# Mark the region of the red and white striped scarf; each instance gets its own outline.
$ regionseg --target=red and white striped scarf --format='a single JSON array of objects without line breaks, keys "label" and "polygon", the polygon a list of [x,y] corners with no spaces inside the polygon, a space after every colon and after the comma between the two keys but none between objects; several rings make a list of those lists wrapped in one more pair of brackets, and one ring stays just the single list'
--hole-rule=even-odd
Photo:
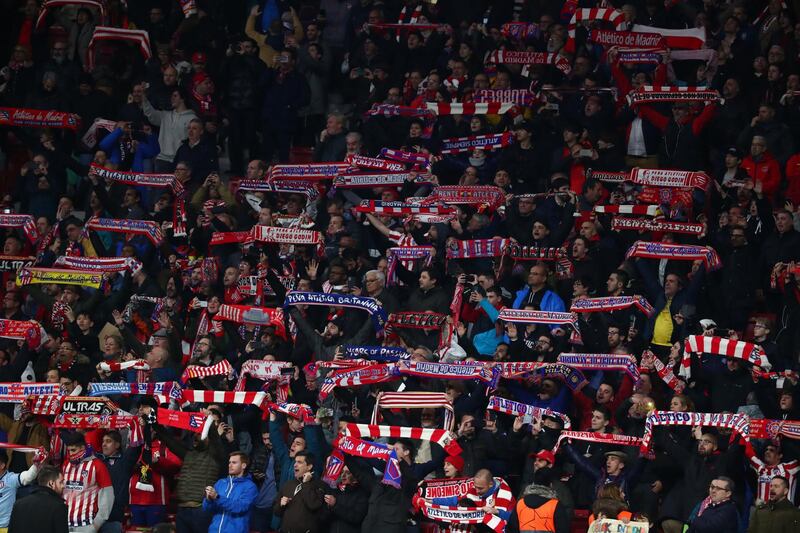
[{"label": "red and white striped scarf", "polygon": [[691,377],[691,353],[708,353],[745,361],[768,372],[772,367],[763,349],[760,345],[748,342],[728,339],[716,336],[690,335],[684,340],[684,351],[679,371],[679,375],[687,379]]},{"label": "red and white striped scarf", "polygon": [[431,155],[426,153],[417,153],[394,149],[386,148],[382,148],[380,154],[384,158],[415,165],[430,168],[432,161]]},{"label": "red and white striped scarf", "polygon": [[38,349],[42,341],[43,329],[39,323],[33,320],[25,321],[21,321],[6,319],[0,319],[0,338],[26,341],[31,349]]},{"label": "red and white striped scarf", "polygon": [[313,182],[305,180],[296,180],[276,179],[271,181],[255,180],[241,180],[238,185],[238,190],[245,191],[266,192],[290,194],[301,194],[312,200],[316,199],[320,195]]},{"label": "red and white striped scarf", "polygon": [[441,429],[391,426],[383,425],[374,425],[347,423],[344,429],[344,435],[356,438],[381,438],[398,439],[402,438],[428,441],[438,444],[446,451],[448,455],[460,455],[462,451],[461,447],[453,437],[452,432]]},{"label": "red and white striped scarf", "polygon": [[[31,215],[23,214],[0,214],[0,227],[5,228],[21,229],[31,244],[35,243],[39,237],[35,222]],[[1,117],[0,119],[0,125],[2,122]]]},{"label": "red and white striped scarf", "polygon": [[382,170],[390,172],[404,172],[408,169],[405,164],[401,162],[386,160],[387,159],[376,158],[355,154],[348,154],[345,158],[345,162],[356,168],[371,170]]},{"label": "red and white striped scarf", "polygon": [[426,102],[426,108],[430,111],[439,116],[446,115],[469,115],[504,114],[510,110],[515,104],[508,102],[488,102],[478,103],[474,102],[460,103],[436,102]]},{"label": "red and white striped scarf", "polygon": [[347,368],[333,372],[325,378],[319,388],[319,398],[321,402],[338,387],[350,387],[362,385],[368,385],[385,382],[392,381],[399,378],[396,371],[396,366],[393,362],[386,364],[377,364],[359,365],[352,368]]},{"label": "red and white striped scarf", "polygon": [[480,89],[474,92],[473,96],[474,102],[504,102],[519,106],[532,106],[536,100],[536,95],[525,89]]},{"label": "red and white striped scarf", "polygon": [[643,215],[655,217],[660,214],[660,207],[657,205],[595,205],[593,211],[599,213],[622,214]]},{"label": "red and white striped scarf", "polygon": [[435,249],[431,246],[409,246],[407,247],[393,247],[388,249],[386,254],[387,260],[387,264],[386,279],[387,285],[393,285],[397,283],[396,270],[399,261],[409,270],[413,270],[414,266],[414,261],[421,259],[424,267],[430,266]]},{"label": "red and white striped scarf", "polygon": [[61,256],[56,259],[54,266],[65,266],[71,269],[90,271],[111,272],[121,272],[127,270],[133,274],[139,271],[142,267],[141,262],[131,257],[108,258],[71,256]]},{"label": "red and white striped scarf", "polygon": [[476,149],[492,150],[509,146],[513,141],[513,136],[509,131],[504,133],[480,135],[476,135],[454,138],[442,139],[440,154],[452,154],[468,152],[472,151]]},{"label": "red and white striped scarf", "polygon": [[233,369],[231,363],[226,359],[222,359],[217,363],[210,366],[194,365],[187,366],[181,376],[181,382],[185,384],[187,382],[191,379],[200,378],[200,379],[212,376],[227,376]]},{"label": "red and white striped scarf", "polygon": [[[508,484],[501,478],[496,478],[492,481],[497,488],[483,498],[476,493],[473,479],[463,479],[439,480],[443,482],[436,487],[440,490],[451,492],[454,484],[459,491],[464,490],[464,494],[458,494],[459,499],[463,498],[472,501],[472,506],[446,506],[432,503],[422,498],[416,497],[413,502],[427,517],[452,523],[463,524],[483,524],[498,532],[505,531],[505,521],[497,515],[483,512],[483,507],[494,507],[505,512],[514,512],[514,498]],[[482,518],[479,513],[485,513]]]},{"label": "red and white striped scarf", "polygon": [[657,219],[653,220],[647,219],[639,219],[623,217],[615,217],[612,221],[612,230],[617,231],[635,231],[658,232],[664,232],[694,235],[699,236],[705,233],[706,229],[704,224],[700,223],[681,222],[669,220]]},{"label": "red and white striped scarf", "polygon": [[[506,521],[501,518],[497,515],[485,512],[481,507],[469,507],[449,506],[430,503],[422,499],[418,499],[414,501],[418,506],[421,513],[429,519],[453,524],[466,525],[485,525],[497,533],[501,533],[505,531]],[[456,526],[451,530],[460,530],[460,527]]]},{"label": "red and white striped scarf", "polygon": [[64,414],[57,415],[49,427],[61,429],[129,429],[129,446],[135,446],[144,441],[144,434],[138,416],[126,414],[108,415],[72,414]]},{"label": "red and white striped scarf", "polygon": [[146,220],[114,219],[105,218],[93,217],[86,222],[84,231],[90,230],[123,233],[129,235],[139,235],[147,237],[155,246],[160,246],[163,240],[163,236],[161,228],[157,222]]},{"label": "red and white striped scarf", "polygon": [[104,179],[128,185],[161,188],[170,188],[176,193],[183,190],[183,186],[176,179],[174,174],[152,174],[120,171],[104,167],[93,162],[90,166],[90,172]]},{"label": "red and white striped scarf", "polygon": [[628,99],[631,104],[656,103],[668,102],[707,101],[720,101],[721,97],[718,91],[702,87],[684,86],[643,86],[628,95]]},{"label": "red and white striped scarf", "polygon": [[180,5],[183,13],[186,18],[188,18],[193,15],[197,15],[197,6],[195,0],[179,0]]},{"label": "red and white striped scarf", "polygon": [[653,314],[654,310],[653,306],[644,297],[622,296],[609,296],[611,297],[589,298],[585,298],[574,301],[570,309],[571,312],[604,312],[624,309],[635,306],[644,313],[649,316]]},{"label": "red and white striped scarf", "polygon": [[638,437],[611,433],[603,433],[583,431],[568,431],[562,430],[553,449],[553,453],[557,453],[563,439],[572,439],[592,442],[596,442],[609,445],[634,446],[640,447],[642,443],[642,439]]},{"label": "red and white striped scarf", "polygon": [[671,29],[635,24],[632,29],[636,33],[653,33],[661,35],[664,39],[666,47],[672,50],[698,50],[703,48],[706,40],[706,28]]},{"label": "red and white striped scarf", "polygon": [[731,429],[740,435],[746,441],[750,441],[750,420],[748,416],[741,414],[718,413],[679,412],[665,411],[654,411],[646,417],[644,433],[642,437],[641,453],[649,451],[653,435],[653,429],[657,426],[699,426]]},{"label": "red and white striped scarf", "polygon": [[171,410],[162,407],[157,410],[157,423],[163,426],[173,427],[198,433],[202,432],[205,424],[209,420],[214,420],[209,416],[207,416],[200,412],[192,412]]},{"label": "red and white striped scarf", "polygon": [[218,391],[186,389],[182,391],[181,400],[185,403],[212,403],[231,404],[254,405],[263,410],[266,399],[266,393],[262,391],[255,392],[243,391]]},{"label": "red and white striped scarf", "polygon": [[548,408],[542,408],[530,405],[496,396],[491,396],[486,409],[515,416],[519,416],[535,418],[539,419],[545,416],[556,417],[562,421],[564,429],[571,429],[571,424],[570,419],[564,414]]},{"label": "red and white striped scarf", "polygon": [[278,308],[269,308],[247,305],[240,305],[222,304],[212,320],[215,321],[229,321],[239,324],[262,325],[267,325],[274,326],[278,335],[285,338],[285,333],[284,314],[282,309]]},{"label": "red and white striped scarf", "polygon": [[423,204],[440,203],[459,205],[471,205],[482,206],[489,209],[494,210],[505,203],[505,193],[501,188],[494,186],[485,186],[481,185],[475,186],[454,185],[450,186],[439,186],[434,189],[431,195],[427,197],[423,200]]},{"label": "red and white striped scarf", "polygon": [[87,55],[89,70],[94,69],[94,63],[95,47],[97,42],[109,40],[126,41],[132,43],[137,46],[146,62],[152,57],[149,35],[146,31],[142,30],[125,29],[103,26],[96,26],[93,34],[88,46]]},{"label": "red and white striped scarf", "polygon": [[60,384],[56,383],[39,383],[17,382],[10,382],[6,383],[0,383],[0,402],[9,403],[21,403],[29,396],[33,395],[50,396],[56,396],[60,395]]},{"label": "red and white striped scarf", "polygon": [[590,39],[593,43],[601,45],[605,47],[623,47],[622,50],[649,51],[664,50],[666,45],[662,35],[655,33],[649,33],[627,32],[595,29],[591,31]]},{"label": "red and white striped scarf", "polygon": [[283,228],[272,226],[256,225],[251,229],[250,236],[251,239],[258,242],[277,243],[294,244],[324,246],[324,239],[321,232],[301,229],[289,228]]},{"label": "red and white striped scarf", "polygon": [[449,243],[446,252],[447,259],[459,259],[482,258],[498,257],[502,256],[507,245],[511,243],[511,239],[497,238],[489,239],[459,240],[454,240]]},{"label": "red and white striped scarf", "polygon": [[104,361],[99,364],[100,369],[106,372],[120,372],[128,370],[143,371],[151,370],[149,365],[144,359],[133,360],[120,362],[112,361]]},{"label": "red and white striped scarf", "polygon": [[715,250],[709,246],[702,246],[636,241],[626,253],[626,259],[633,257],[638,257],[652,259],[659,259],[682,260],[692,261],[699,260],[703,261],[707,270],[712,271],[721,268],[722,264],[720,259]]},{"label": "red and white striped scarf", "polygon": [[253,359],[244,362],[239,373],[239,379],[236,386],[236,391],[244,390],[245,382],[248,376],[252,378],[264,381],[282,380],[285,376],[280,370],[293,367],[290,362],[262,360]]},{"label": "red and white striped scarf", "polygon": [[268,408],[272,411],[291,417],[295,419],[301,420],[305,423],[313,424],[315,421],[315,417],[312,408],[305,404],[300,404],[282,402],[278,403],[269,403]]},{"label": "red and white striped scarf", "polygon": [[476,379],[488,383],[494,381],[495,373],[491,368],[480,362],[446,363],[419,361],[406,361],[402,360],[397,363],[397,368],[400,373],[430,379],[448,379],[452,380],[463,379],[469,380]]},{"label": "red and white striped scarf", "polygon": [[506,23],[503,23],[501,27],[501,32],[505,37],[509,37],[514,39],[525,40],[529,38],[535,38],[541,35],[541,29],[537,23],[519,22],[510,22]]},{"label": "red and white striped scarf", "polygon": [[795,420],[750,419],[750,434],[751,438],[762,439],[775,439],[779,437],[784,437],[796,440],[800,439],[800,421]]},{"label": "red and white striped scarf", "polygon": [[650,358],[656,371],[659,376],[671,390],[678,394],[682,393],[685,388],[685,382],[681,381],[674,373],[671,366],[667,366],[650,351],[649,350],[645,350],[642,355],[643,365],[646,358]]},{"label": "red and white striped scarf", "polygon": [[626,27],[625,16],[622,11],[610,8],[580,8],[576,9],[570,20],[567,28],[569,37],[564,49],[569,52],[575,52],[575,40],[576,30],[578,23],[586,21],[592,22],[602,20],[610,23],[614,25],[617,31],[623,31]]},{"label": "red and white striped scarf", "polygon": [[444,408],[443,429],[452,431],[454,426],[454,411],[452,403],[445,393],[417,391],[407,391],[403,392],[383,392],[376,402],[372,415],[371,424],[376,425],[381,422],[380,409],[403,409]]}]

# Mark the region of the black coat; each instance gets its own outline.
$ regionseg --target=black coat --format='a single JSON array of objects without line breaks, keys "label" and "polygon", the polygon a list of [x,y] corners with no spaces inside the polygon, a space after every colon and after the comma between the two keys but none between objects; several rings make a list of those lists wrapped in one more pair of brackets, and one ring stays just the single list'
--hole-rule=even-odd
[{"label": "black coat", "polygon": [[381,483],[375,476],[370,465],[351,456],[345,456],[345,463],[364,489],[370,492],[367,514],[362,523],[361,529],[362,533],[407,533],[407,519],[413,494],[415,493],[418,480],[412,468],[403,461],[398,462],[402,476],[402,484],[400,489]]},{"label": "black coat", "polygon": [[329,533],[357,533],[361,531],[362,523],[366,517],[369,504],[369,493],[363,489],[359,484],[354,486],[348,486],[343,490],[336,490],[332,492],[336,499],[335,505],[330,509],[331,515],[331,519]]},{"label": "black coat", "polygon": [[739,514],[734,503],[731,499],[714,506],[708,506],[701,516],[695,518],[688,529],[687,533],[717,533],[723,531],[734,531],[738,529],[739,519]]},{"label": "black coat", "polygon": [[64,500],[56,492],[49,488],[39,486],[30,495],[19,500],[14,505],[9,524],[9,533],[68,533],[68,507]]}]

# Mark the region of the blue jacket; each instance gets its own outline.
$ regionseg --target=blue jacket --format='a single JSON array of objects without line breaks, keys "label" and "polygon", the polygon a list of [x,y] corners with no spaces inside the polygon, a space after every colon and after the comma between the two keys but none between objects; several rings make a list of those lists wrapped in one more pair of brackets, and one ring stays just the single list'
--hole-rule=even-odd
[{"label": "blue jacket", "polygon": [[[494,326],[484,331],[475,334],[473,338],[473,344],[478,352],[482,355],[492,356],[498,344],[503,341],[504,337],[502,334],[498,336]],[[480,306],[485,312],[492,323],[496,321],[499,315],[499,311],[490,304],[485,297],[480,303]]]},{"label": "blue jacket", "polygon": [[[565,311],[565,305],[562,299],[554,292],[546,289],[541,302],[540,311],[563,312]],[[521,309],[530,292],[530,286],[526,285],[525,287],[517,291],[513,306],[514,309]]]},{"label": "blue jacket", "polygon": [[[145,172],[144,160],[152,159],[161,151],[158,142],[158,136],[151,134],[146,136],[145,140],[139,142],[131,164],[131,170],[135,172]],[[104,137],[99,144],[99,148],[107,153],[109,160],[117,165],[120,164],[122,153],[118,141],[123,132],[121,128],[117,128]]]},{"label": "blue jacket", "polygon": [[218,498],[214,500],[203,499],[203,509],[212,512],[214,516],[208,529],[209,533],[248,533],[249,527],[250,509],[259,491],[250,476],[234,477],[230,476],[219,480],[215,483],[214,488],[218,494]]},{"label": "blue jacket", "polygon": [[256,499],[254,505],[257,509],[271,512],[272,506],[277,495],[277,490],[275,478],[275,454],[269,452],[265,468],[265,478],[260,488]]}]

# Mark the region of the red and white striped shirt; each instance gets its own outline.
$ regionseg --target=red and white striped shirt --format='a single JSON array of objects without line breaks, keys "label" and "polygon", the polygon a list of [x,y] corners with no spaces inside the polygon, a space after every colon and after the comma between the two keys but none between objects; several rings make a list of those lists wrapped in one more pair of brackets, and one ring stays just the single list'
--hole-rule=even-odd
[{"label": "red and white striped shirt", "polygon": [[787,479],[789,483],[789,501],[793,501],[794,497],[797,479],[797,473],[800,472],[800,461],[796,460],[771,466],[766,465],[761,459],[754,455],[749,458],[752,468],[757,472],[757,498],[763,501],[769,501],[769,486],[772,479],[776,476],[781,476]]},{"label": "red and white striped shirt", "polygon": [[[408,247],[417,246],[416,242],[410,233],[401,233],[395,230],[390,230],[390,231],[387,237],[399,247]],[[413,271],[414,267],[414,260],[401,260],[400,263],[408,270]]]},{"label": "red and white striped shirt", "polygon": [[88,526],[92,524],[98,511],[98,504],[100,491],[105,488],[110,488],[112,484],[110,475],[104,463],[99,459],[92,457],[83,460],[76,464],[66,461],[62,467],[65,485],[63,495],[68,507],[69,524],[70,528]]}]

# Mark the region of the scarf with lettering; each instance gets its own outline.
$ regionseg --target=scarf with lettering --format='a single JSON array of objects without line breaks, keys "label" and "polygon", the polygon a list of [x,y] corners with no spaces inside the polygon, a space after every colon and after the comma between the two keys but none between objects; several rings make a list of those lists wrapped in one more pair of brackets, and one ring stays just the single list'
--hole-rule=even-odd
[{"label": "scarf with lettering", "polygon": [[664,411],[654,411],[646,417],[644,433],[642,437],[641,452],[646,453],[651,446],[654,428],[658,426],[699,426],[731,429],[741,436],[746,441],[750,441],[750,420],[748,416],[741,414],[719,413],[680,412]]},{"label": "scarf with lettering", "polygon": [[[344,436],[338,438],[334,443],[334,449],[352,456],[382,460],[386,462],[386,465],[383,478],[381,483],[389,485],[397,489],[401,488],[402,479],[399,468],[398,461],[394,448],[384,444]],[[328,473],[329,480],[333,476]]]},{"label": "scarf with lettering", "polygon": [[32,320],[26,321],[21,321],[6,319],[0,319],[0,338],[2,338],[26,341],[30,349],[38,349],[43,339],[43,330],[41,326],[38,322]]},{"label": "scarf with lettering", "polygon": [[716,336],[690,335],[684,340],[684,350],[678,375],[687,379],[691,377],[691,353],[708,353],[739,360],[745,361],[766,371],[770,370],[772,366],[768,360],[766,354],[760,345],[743,341],[738,341]]},{"label": "scarf with lettering", "polygon": [[131,383],[121,382],[119,383],[90,383],[88,391],[90,396],[131,395],[141,395],[160,396],[178,400],[181,396],[182,389],[177,382],[166,382],[144,383],[137,382]]},{"label": "scarf with lettering", "polygon": [[162,407],[157,410],[157,423],[163,426],[172,427],[190,431],[196,433],[202,433],[205,425],[209,421],[213,419],[201,412],[192,412],[171,410]]},{"label": "scarf with lettering", "polygon": [[273,226],[255,225],[250,232],[250,237],[253,241],[271,243],[310,245],[316,245],[319,254],[324,250],[324,238],[321,232],[301,229],[289,228],[282,228]]},{"label": "scarf with lettering", "polygon": [[64,413],[56,415],[52,422],[48,424],[51,428],[64,429],[129,429],[128,446],[135,446],[143,442],[144,438],[144,434],[138,416],[126,414],[108,415],[76,414],[69,414]]},{"label": "scarf with lettering", "polygon": [[658,187],[677,188],[695,188],[706,191],[711,183],[712,179],[704,172],[660,169],[655,169],[633,168],[630,173],[630,180],[639,185]]},{"label": "scarf with lettering", "polygon": [[612,221],[612,231],[635,231],[658,232],[665,232],[694,235],[699,236],[705,233],[706,229],[704,224],[700,223],[694,223],[657,219],[653,220],[622,217],[616,216]]},{"label": "scarf with lettering", "polygon": [[505,203],[505,193],[501,188],[494,186],[473,186],[454,185],[450,186],[439,186],[434,189],[431,195],[423,200],[423,204],[437,203],[454,204],[474,205],[486,209],[494,210]]},{"label": "scarf with lettering", "polygon": [[380,409],[405,409],[440,408],[444,409],[443,428],[452,432],[454,425],[454,411],[452,403],[445,393],[418,391],[405,391],[403,392],[384,392],[376,401],[371,420],[371,424],[379,424],[382,420],[380,413]]},{"label": "scarf with lettering", "polygon": [[233,368],[230,362],[226,359],[222,359],[217,363],[209,366],[197,365],[191,365],[187,366],[180,378],[181,383],[186,383],[191,379],[197,378],[201,379],[212,376],[226,376],[232,372]]},{"label": "scarf with lettering", "polygon": [[319,388],[319,400],[322,401],[338,387],[350,387],[362,385],[368,385],[385,382],[392,381],[399,378],[394,362],[386,364],[377,364],[363,365],[352,368],[334,371],[325,378]]},{"label": "scarf with lettering", "polygon": [[346,172],[350,166],[348,163],[338,162],[330,163],[281,164],[273,165],[269,172],[268,179],[270,181],[277,179],[290,180],[300,180],[317,181],[331,179],[340,174]]},{"label": "scarf with lettering", "polygon": [[395,285],[398,281],[396,274],[396,269],[399,262],[413,267],[413,261],[422,259],[422,266],[426,267],[431,265],[435,248],[431,246],[409,246],[407,247],[392,247],[387,250],[387,264],[386,281],[388,286]]},{"label": "scarf with lettering", "polygon": [[344,294],[291,291],[286,295],[285,306],[302,304],[314,306],[329,306],[344,307],[362,310],[368,312],[372,318],[374,327],[378,333],[382,332],[388,319],[386,314],[379,301],[373,298]]},{"label": "scarf with lettering", "polygon": [[555,53],[524,51],[500,50],[493,50],[488,55],[485,62],[493,64],[510,64],[533,65],[553,65],[565,75],[569,74],[571,70],[571,64],[569,58],[560,55]]},{"label": "scarf with lettering", "polygon": [[121,272],[126,270],[131,272],[132,274],[138,272],[142,267],[142,263],[134,258],[126,257],[112,258],[64,256],[59,256],[54,263],[54,266],[64,266],[70,269],[89,271],[110,272]]},{"label": "scarf with lettering", "polygon": [[237,188],[242,191],[269,192],[273,193],[294,194],[300,194],[306,196],[311,201],[315,200],[319,196],[319,192],[311,181],[292,180],[282,179],[275,179],[270,181],[256,180],[241,180]]},{"label": "scarf with lettering", "polygon": [[528,246],[520,245],[513,241],[511,241],[504,247],[503,254],[517,261],[557,261],[562,258],[566,258],[566,249],[562,247],[550,247]]},{"label": "scarf with lettering", "polygon": [[60,384],[56,383],[39,383],[17,382],[9,382],[7,383],[0,383],[0,402],[15,403],[20,403],[24,402],[26,398],[33,395],[50,396],[56,396],[60,395]]},{"label": "scarf with lettering", "polygon": [[235,390],[244,390],[245,381],[248,376],[252,378],[264,381],[282,380],[285,376],[282,371],[282,369],[292,368],[292,364],[288,362],[253,359],[244,362],[241,367],[239,374],[239,378]]},{"label": "scarf with lettering", "polygon": [[609,8],[577,8],[573,14],[567,27],[568,33],[568,40],[563,49],[567,52],[573,53],[576,48],[575,39],[577,26],[580,22],[589,21],[605,21],[614,25],[617,31],[624,31],[626,24],[624,13],[620,10]]},{"label": "scarf with lettering", "polygon": [[467,379],[476,379],[488,383],[496,383],[499,376],[499,371],[495,371],[491,368],[480,362],[448,363],[431,362],[423,361],[400,361],[397,366],[399,374],[412,375],[423,378],[434,379]]},{"label": "scarf with lettering", "polygon": [[364,359],[377,362],[386,363],[393,363],[403,359],[409,359],[410,355],[406,349],[400,347],[386,346],[367,346],[345,345],[343,356],[349,359]]},{"label": "scarf with lettering", "polygon": [[163,241],[163,236],[161,228],[157,222],[144,220],[116,219],[93,217],[86,222],[84,231],[90,230],[112,232],[125,234],[129,236],[134,235],[144,236],[151,241],[154,246],[159,247]]},{"label": "scarf with lettering", "polygon": [[0,272],[14,272],[32,266],[36,261],[36,257],[8,256],[0,256]]},{"label": "scarf with lettering", "polygon": [[447,316],[439,313],[425,312],[396,312],[389,315],[385,332],[387,340],[393,340],[396,336],[395,330],[404,328],[421,330],[428,332],[440,331],[440,336],[438,346],[441,348],[449,344],[453,328],[449,327],[444,327],[447,323]]},{"label": "scarf with lettering", "polygon": [[717,102],[722,99],[718,91],[702,87],[684,86],[643,86],[628,95],[628,101],[632,104],[675,102],[697,101],[704,102],[708,101]]},{"label": "scarf with lettering", "polygon": [[356,188],[399,187],[403,186],[408,180],[418,184],[427,183],[431,182],[418,179],[414,174],[406,172],[388,172],[386,173],[356,173],[341,175],[336,177],[333,182],[333,187],[347,189]]},{"label": "scarf with lettering", "polygon": [[72,113],[60,111],[10,107],[0,107],[0,126],[38,128],[51,128],[77,130],[80,124],[79,116]]},{"label": "scarf with lettering", "polygon": [[500,102],[509,103],[518,106],[532,106],[537,100],[535,95],[526,89],[480,89],[474,92],[473,97],[474,101],[483,103],[494,102]]},{"label": "scarf with lettering", "polygon": [[513,135],[509,132],[503,132],[505,133],[478,135],[473,135],[462,137],[442,139],[440,154],[453,154],[470,152],[476,149],[492,150],[506,147],[513,143]]},{"label": "scarf with lettering", "polygon": [[447,259],[493,258],[502,256],[507,246],[511,243],[511,239],[497,238],[492,238],[488,239],[458,240],[452,240],[448,245],[446,252]]},{"label": "scarf with lettering", "polygon": [[649,317],[655,312],[653,307],[644,297],[624,296],[608,296],[610,297],[587,298],[576,300],[571,305],[570,311],[579,313],[592,312],[605,312],[625,309],[634,306]]},{"label": "scarf with lettering", "polygon": [[451,432],[442,429],[428,428],[405,427],[381,425],[373,425],[350,423],[346,423],[344,430],[344,435],[350,437],[358,439],[365,438],[412,439],[417,440],[423,440],[435,443],[441,446],[448,455],[460,455],[463,451],[458,443],[453,437]]},{"label": "scarf with lettering", "polygon": [[[485,512],[482,507],[473,506],[469,507],[450,506],[434,504],[417,497],[414,501],[420,512],[426,517],[432,520],[453,524],[468,525],[484,525],[497,533],[501,533],[505,531],[506,521],[501,518],[497,515]],[[460,529],[457,525],[451,529]]]},{"label": "scarf with lettering", "polygon": [[537,367],[532,373],[543,378],[557,378],[568,386],[572,391],[576,391],[589,382],[584,375],[579,369],[567,364],[560,362],[555,363],[544,363]]},{"label": "scarf with lettering", "polygon": [[305,423],[311,424],[315,424],[315,417],[312,408],[305,404],[299,404],[283,402],[276,403],[269,403],[268,408],[273,411],[295,419],[301,420]]},{"label": "scarf with lettering", "polygon": [[428,168],[430,168],[432,161],[432,155],[425,153],[419,153],[409,152],[397,149],[385,148],[381,148],[380,156],[391,160]]},{"label": "scarf with lettering", "polygon": [[455,213],[455,209],[444,205],[419,205],[393,201],[388,202],[377,200],[363,200],[355,209],[358,213],[372,213],[381,216],[388,216],[392,217],[421,214],[446,215]]},{"label": "scarf with lettering", "polygon": [[16,283],[21,286],[36,284],[58,284],[82,286],[99,289],[103,283],[104,277],[102,272],[90,270],[87,271],[77,270],[37,267],[27,267],[18,271]]},{"label": "scarf with lettering", "polygon": [[346,154],[344,162],[351,164],[351,170],[355,169],[368,170],[381,170],[392,173],[396,172],[403,173],[407,171],[407,165],[401,162],[355,154]]},{"label": "scarf with lettering", "polygon": [[570,324],[577,329],[577,314],[569,312],[540,311],[505,308],[499,312],[498,320],[518,323],[531,324],[544,324],[559,325]]},{"label": "scarf with lettering", "polygon": [[0,214],[0,227],[4,228],[21,229],[29,241],[33,245],[39,237],[35,222],[31,215],[23,214]]},{"label": "scarf with lettering", "polygon": [[558,355],[557,361],[582,370],[622,371],[629,375],[634,383],[638,383],[641,378],[639,369],[635,357],[631,355],[609,354],[567,353],[562,353]]},{"label": "scarf with lettering", "polygon": [[[685,388],[685,382],[681,381],[674,373],[671,367],[666,365],[659,359],[653,355],[653,364],[656,371],[659,376],[671,390],[678,394],[682,393]],[[643,358],[646,356],[643,352]]]},{"label": "scarf with lettering", "polygon": [[775,439],[779,437],[784,437],[796,440],[800,439],[800,421],[795,420],[750,419],[750,434],[751,438],[760,439]]},{"label": "scarf with lettering", "polygon": [[642,438],[620,434],[579,431],[562,430],[553,449],[553,453],[557,453],[563,439],[572,439],[599,443],[614,446],[634,446],[641,447],[642,443]]},{"label": "scarf with lettering", "polygon": [[687,260],[689,261],[702,260],[708,271],[713,271],[722,267],[722,263],[716,251],[711,246],[701,246],[661,243],[642,241],[636,241],[629,249],[626,254],[626,259],[633,257],[639,257],[653,259]]},{"label": "scarf with lettering", "polygon": [[571,424],[570,419],[564,414],[548,408],[542,408],[507,399],[497,396],[491,396],[486,409],[514,416],[522,416],[528,419],[535,418],[540,419],[543,417],[554,417],[561,420],[564,429],[571,429]]}]

